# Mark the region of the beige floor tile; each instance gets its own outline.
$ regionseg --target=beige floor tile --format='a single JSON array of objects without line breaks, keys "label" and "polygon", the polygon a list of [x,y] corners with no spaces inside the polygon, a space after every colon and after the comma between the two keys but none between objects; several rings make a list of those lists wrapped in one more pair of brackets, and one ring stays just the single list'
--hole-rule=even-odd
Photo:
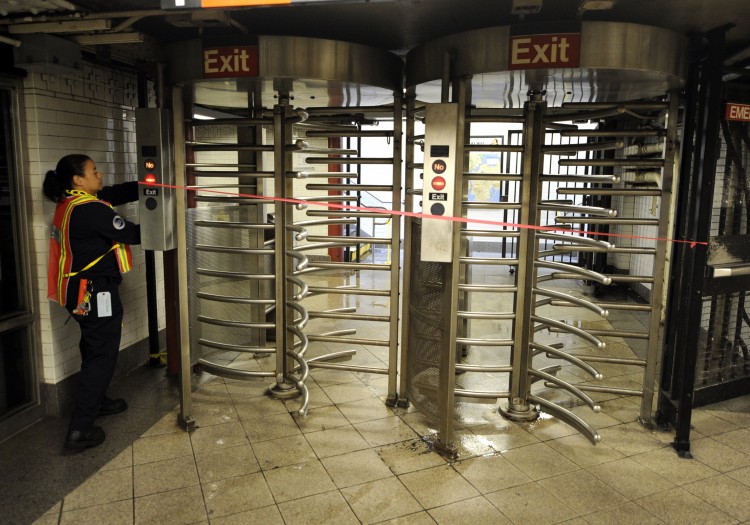
[{"label": "beige floor tile", "polygon": [[199,427],[203,427],[238,421],[238,416],[231,399],[208,403],[194,403],[192,416]]},{"label": "beige floor tile", "polygon": [[576,429],[553,417],[548,415],[547,417],[541,418],[531,422],[525,423],[518,423],[519,426],[536,438],[542,441],[546,441],[551,439],[555,439],[579,433]]},{"label": "beige floor tile", "polygon": [[[418,411],[410,412],[404,414],[400,414],[400,418],[420,436],[426,436],[436,434],[438,431],[436,422]],[[456,424],[456,428],[460,427]]]},{"label": "beige floor tile", "polygon": [[[44,514],[33,522],[32,525],[60,525],[61,520],[60,512],[53,514]],[[90,511],[91,507],[80,511],[71,511],[74,512],[92,512],[95,516],[99,516],[98,510]],[[132,524],[132,511],[131,513],[130,521],[124,522],[122,523]],[[74,525],[78,523],[78,520],[74,523],[68,522],[61,522],[64,523]],[[98,525],[98,522],[93,522],[92,525]],[[132,509],[132,502],[128,502],[128,503]],[[126,502],[118,502],[115,504],[122,504]],[[431,520],[429,523],[433,523]]]},{"label": "beige floor tile", "polygon": [[[471,458],[498,454],[498,452],[493,446],[493,442],[482,435],[475,435],[471,429],[454,430],[452,445],[456,452],[458,458],[463,460]],[[426,438],[436,447],[442,443],[442,436],[436,432]]]},{"label": "beige floor tile", "polygon": [[378,525],[435,525],[435,522],[426,510],[417,513],[409,515],[378,522]]},{"label": "beige floor tile", "polygon": [[394,477],[341,489],[341,492],[362,523],[375,523],[412,514],[424,509],[398,479]]},{"label": "beige floor tile", "polygon": [[585,515],[625,503],[627,499],[618,492],[602,482],[586,471],[576,471],[550,478],[546,478],[537,482],[544,488],[559,499],[564,500],[569,507],[579,515]]},{"label": "beige floor tile", "polygon": [[248,419],[252,420],[269,416],[288,413],[288,410],[285,404],[268,396],[242,396],[233,399],[235,409],[240,420],[244,420]]},{"label": "beige floor tile", "polygon": [[739,428],[736,424],[716,416],[706,410],[698,409],[694,409],[691,414],[691,437],[693,431],[697,432],[705,436],[711,436],[738,429]]},{"label": "beige floor tile", "polygon": [[[333,405],[333,403],[324,392],[322,388],[318,386],[313,382],[308,382],[308,393],[309,397],[308,406],[308,410]],[[295,411],[299,408],[300,402],[300,397],[288,400],[283,400],[286,411],[291,412]]]},{"label": "beige floor tile", "polygon": [[373,446],[381,446],[398,442],[403,441],[418,439],[419,437],[412,429],[397,416],[393,416],[385,418],[361,423],[354,425],[355,427],[365,440]]},{"label": "beige floor tile", "polygon": [[272,505],[239,513],[217,518],[212,518],[210,521],[211,525],[247,525],[252,524],[275,525],[284,525],[284,521],[276,505]]},{"label": "beige floor tile", "polygon": [[206,483],[237,476],[254,473],[261,470],[251,445],[239,445],[211,452],[199,453],[195,453],[195,462],[197,467],[199,479],[201,483]]},{"label": "beige floor tile", "polygon": [[643,453],[663,446],[661,442],[651,435],[652,432],[644,428],[638,423],[632,423],[628,424],[620,424],[616,426],[601,428],[599,432],[604,443],[626,456]]},{"label": "beige floor tile", "polygon": [[486,494],[485,498],[489,501],[514,523],[520,524],[531,523],[538,525],[547,525],[574,518],[577,514],[564,503],[538,484],[534,482]]},{"label": "beige floor tile", "polygon": [[584,468],[590,466],[610,461],[624,457],[621,453],[608,446],[609,445],[600,442],[593,446],[585,437],[578,433],[572,435],[557,439],[547,441],[546,444],[576,464]]},{"label": "beige floor tile", "polygon": [[248,444],[248,439],[245,430],[240,422],[232,422],[224,424],[197,428],[190,434],[192,446],[194,453],[209,452],[228,447]]},{"label": "beige floor tile", "polygon": [[94,474],[64,498],[63,509],[70,510],[83,508],[94,505],[99,505],[133,498],[133,477],[131,467],[121,468],[122,469],[100,471]]},{"label": "beige floor tile", "polygon": [[501,513],[489,502],[483,497],[477,497],[431,509],[428,512],[439,525],[497,525],[512,524],[512,522]]},{"label": "beige floor tile", "polygon": [[321,463],[316,460],[306,462],[278,468],[265,472],[266,479],[276,502],[280,503],[335,490],[336,487]]},{"label": "beige floor tile", "polygon": [[190,433],[182,431],[181,432],[152,435],[137,439],[133,444],[133,464],[136,465],[193,454],[193,450],[191,446]]},{"label": "beige floor tile", "polygon": [[303,433],[314,432],[331,428],[351,425],[346,418],[338,409],[336,406],[326,406],[309,410],[307,416],[294,416],[296,423]]},{"label": "beige floor tile", "polygon": [[465,479],[449,465],[445,465],[401,475],[399,478],[409,491],[425,509],[429,509],[445,505],[473,497],[478,496],[479,492]]},{"label": "beige floor tile", "polygon": [[723,433],[713,436],[713,439],[744,453],[750,455],[750,429],[742,428]]},{"label": "beige floor tile", "polygon": [[594,412],[587,404],[582,406],[573,407],[570,411],[582,419],[594,429],[601,432],[601,430],[623,424],[620,420],[607,413],[603,410],[599,412]]},{"label": "beige floor tile", "polygon": [[274,503],[269,487],[262,473],[254,473],[203,484],[202,488],[209,519],[246,511],[270,505]]},{"label": "beige floor tile", "polygon": [[664,478],[679,486],[716,475],[718,471],[707,466],[699,461],[684,459],[679,457],[673,448],[669,447],[655,450],[642,454],[631,456],[631,459],[652,470]]},{"label": "beige floor tile", "polygon": [[613,524],[622,525],[663,525],[664,522],[633,502],[629,502],[622,505],[585,516],[584,519],[591,525],[609,525]]},{"label": "beige floor tile", "polygon": [[292,523],[296,525],[359,525],[359,521],[340,492],[336,490],[327,493],[311,496],[279,504],[279,509],[286,523]]},{"label": "beige floor tile", "polygon": [[733,471],[727,472],[726,475],[750,487],[750,467],[746,467]]},{"label": "beige floor tile", "polygon": [[370,389],[358,380],[355,382],[326,386],[322,387],[327,396],[336,404],[353,402],[359,400],[369,400],[375,397]]},{"label": "beige floor tile", "polygon": [[523,447],[515,448],[506,452],[504,456],[508,461],[533,480],[539,480],[579,469],[580,467],[552,448],[545,443],[539,443]]},{"label": "beige floor tile", "polygon": [[131,498],[126,500],[74,510],[65,511],[61,513],[59,523],[61,525],[100,525],[105,522],[109,525],[133,525],[133,503]]},{"label": "beige floor tile", "polygon": [[750,493],[747,486],[736,480],[724,475],[720,475],[693,483],[684,485],[682,488],[704,501],[712,505],[741,522],[750,522]]},{"label": "beige floor tile", "polygon": [[369,449],[322,459],[321,462],[333,480],[337,487],[341,488],[364,483],[393,476],[394,475],[375,450]]},{"label": "beige floor tile", "polygon": [[337,404],[337,407],[350,423],[355,424],[373,420],[380,419],[394,415],[393,410],[384,403],[381,399],[373,397],[373,398],[364,399],[354,402]]},{"label": "beige floor tile", "polygon": [[201,385],[191,393],[191,397],[194,404],[198,404],[224,402],[230,402],[231,398],[224,381],[219,380],[220,378],[214,377],[209,381]]},{"label": "beige floor tile", "polygon": [[132,471],[135,497],[144,496],[191,486],[199,484],[198,476],[195,461],[192,456],[181,456],[181,457],[135,466]]},{"label": "beige floor tile", "polygon": [[361,436],[353,426],[349,425],[347,426],[305,434],[305,437],[319,458],[325,458],[364,449],[370,448],[370,446]]},{"label": "beige floor tile", "polygon": [[620,398],[600,402],[601,412],[624,423],[631,423],[637,421],[639,410],[639,405],[625,398]]},{"label": "beige floor tile", "polygon": [[135,514],[134,525],[150,525],[154,524],[165,525],[182,525],[188,523],[197,523],[207,519],[203,494],[200,486],[194,486],[167,492],[136,498],[134,504]]},{"label": "beige floor tile", "polygon": [[255,455],[262,470],[268,470],[288,465],[302,463],[317,459],[317,457],[303,435],[299,435],[274,440],[256,443],[252,445]]},{"label": "beige floor tile", "polygon": [[586,470],[631,500],[667,490],[672,488],[676,485],[630,458],[623,458],[591,467]]},{"label": "beige floor tile", "polygon": [[184,429],[178,424],[179,406],[158,420],[155,424],[143,433],[140,437],[144,437],[170,433],[185,433]]},{"label": "beige floor tile", "polygon": [[282,413],[258,418],[243,419],[241,423],[246,433],[250,443],[254,443],[302,434],[295,420],[289,413]]},{"label": "beige floor tile", "polygon": [[126,448],[112,459],[107,464],[103,466],[101,470],[110,470],[128,467],[132,467],[133,463],[133,450],[132,445]]},{"label": "beige floor tile", "polygon": [[720,472],[725,472],[745,467],[750,465],[750,456],[716,440],[721,435],[717,436],[691,440],[690,449],[694,459]]},{"label": "beige floor tile", "polygon": [[432,451],[430,446],[424,441],[418,439],[393,444],[376,449],[381,458],[389,467],[393,473],[397,475],[433,467],[446,464],[446,460],[436,453]]},{"label": "beige floor tile", "polygon": [[736,523],[730,516],[681,488],[675,488],[667,491],[645,497],[634,501],[639,505],[669,525],[704,525],[708,524],[717,525]]},{"label": "beige floor tile", "polygon": [[498,420],[498,424],[490,424],[473,427],[469,430],[474,434],[480,437],[497,452],[504,452],[508,450],[540,442],[541,441],[516,423],[506,420]]},{"label": "beige floor tile", "polygon": [[319,369],[314,369],[311,373],[311,377],[316,384],[323,387],[340,384],[351,383],[355,382],[361,384],[361,383],[354,373],[346,371]]},{"label": "beige floor tile", "polygon": [[484,494],[527,483],[531,480],[528,475],[517,468],[503,456],[498,454],[491,456],[477,457],[453,463],[453,467],[481,493]]}]

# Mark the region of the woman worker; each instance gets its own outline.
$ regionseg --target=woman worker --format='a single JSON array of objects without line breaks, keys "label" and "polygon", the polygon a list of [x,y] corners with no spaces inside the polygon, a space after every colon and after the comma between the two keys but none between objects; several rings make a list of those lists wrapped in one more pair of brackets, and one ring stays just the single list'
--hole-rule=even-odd
[{"label": "woman worker", "polygon": [[133,264],[128,244],[140,244],[140,226],[123,219],[111,206],[138,200],[138,183],[132,182],[103,187],[102,177],[92,159],[83,154],[71,154],[60,159],[55,170],[46,172],[42,193],[50,200],[57,203],[52,228],[48,274],[48,296],[66,308],[79,325],[81,333],[79,346],[82,360],[78,386],[75,395],[75,407],[64,444],[65,448],[80,450],[101,444],[105,438],[104,430],[93,423],[97,417],[119,413],[127,409],[127,403],[122,399],[110,399],[106,394],[114,372],[120,345],[123,314],[118,288],[122,280],[121,272],[128,272]]}]

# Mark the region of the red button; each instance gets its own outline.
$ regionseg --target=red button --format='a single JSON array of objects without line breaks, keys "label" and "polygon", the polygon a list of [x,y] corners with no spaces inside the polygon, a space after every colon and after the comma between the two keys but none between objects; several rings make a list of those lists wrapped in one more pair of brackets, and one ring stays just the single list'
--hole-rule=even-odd
[{"label": "red button", "polygon": [[446,185],[446,180],[442,177],[438,176],[434,178],[433,177],[431,184],[433,189],[437,190],[439,191],[444,189]]},{"label": "red button", "polygon": [[156,183],[156,178],[154,174],[148,173],[144,178],[144,182],[146,182],[148,184],[152,184]]}]

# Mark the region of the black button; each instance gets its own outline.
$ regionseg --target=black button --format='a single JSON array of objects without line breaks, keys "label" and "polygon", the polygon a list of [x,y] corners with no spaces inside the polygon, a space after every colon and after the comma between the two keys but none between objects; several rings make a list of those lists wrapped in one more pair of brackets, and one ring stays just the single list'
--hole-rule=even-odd
[{"label": "black button", "polygon": [[150,197],[145,200],[145,205],[147,209],[152,211],[156,209],[158,205],[158,204],[157,200],[152,197]]}]

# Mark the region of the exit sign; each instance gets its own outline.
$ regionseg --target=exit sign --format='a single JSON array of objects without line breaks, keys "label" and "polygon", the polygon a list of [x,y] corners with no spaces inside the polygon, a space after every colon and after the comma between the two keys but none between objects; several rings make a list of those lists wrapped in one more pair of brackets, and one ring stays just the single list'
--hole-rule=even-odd
[{"label": "exit sign", "polygon": [[750,122],[750,104],[731,103],[729,101],[726,105],[726,109],[725,118],[728,121],[741,121]]}]

